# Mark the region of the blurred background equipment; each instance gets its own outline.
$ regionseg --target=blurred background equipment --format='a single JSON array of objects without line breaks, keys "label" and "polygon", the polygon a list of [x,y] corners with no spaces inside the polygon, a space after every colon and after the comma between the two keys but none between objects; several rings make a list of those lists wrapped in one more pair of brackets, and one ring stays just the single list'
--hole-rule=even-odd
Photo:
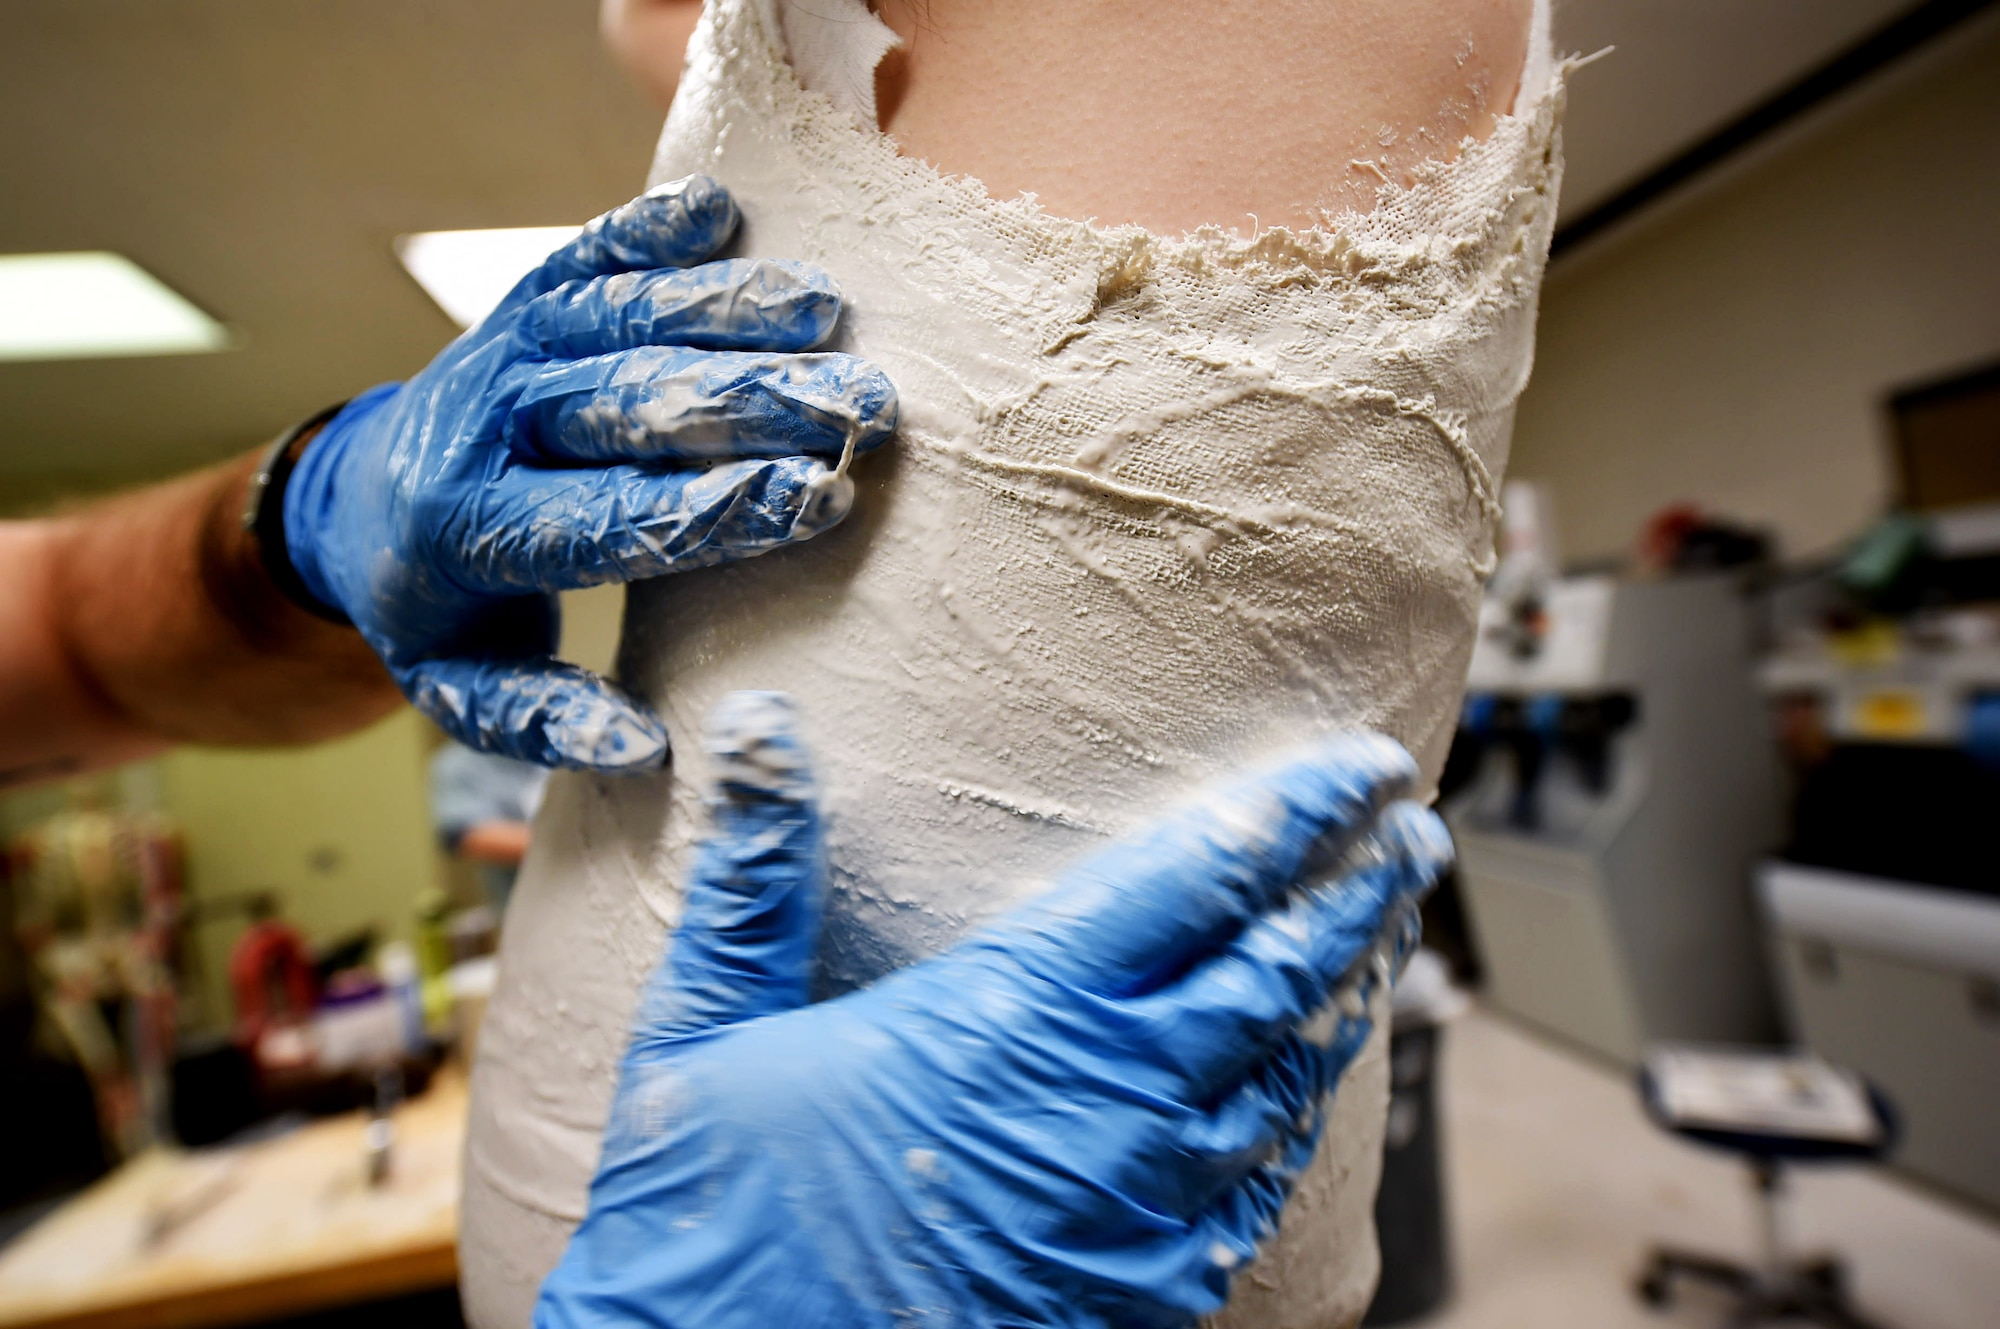
[{"label": "blurred background equipment", "polygon": [[[462,970],[490,972],[494,917],[482,900],[460,905],[434,885],[412,892],[407,920],[384,919],[427,938],[441,1005],[427,1013],[417,950],[404,940],[379,941],[376,926],[313,938],[285,913],[286,893],[274,887],[193,895],[183,889],[181,830],[145,805],[160,794],[157,780],[105,777],[78,782],[7,844],[0,996],[5,996],[10,1132],[0,1240],[24,1232],[0,1251],[0,1323],[224,1323],[376,1298],[416,1298],[429,1324],[450,1323],[452,1286],[465,1093],[462,1067],[439,1067],[462,1022],[453,995],[463,986],[476,1024],[479,980],[455,981]],[[201,959],[220,936],[228,939],[219,1001]],[[52,1210],[50,1202],[110,1172]],[[311,851],[296,867],[313,876]]]},{"label": "blurred background equipment", "polygon": [[1850,1304],[1846,1266],[1834,1255],[1800,1258],[1792,1249],[1784,1207],[1787,1169],[1803,1164],[1879,1161],[1894,1145],[1893,1110],[1886,1099],[1853,1072],[1814,1057],[1683,1046],[1659,1046],[1649,1051],[1639,1075],[1639,1091],[1649,1117],[1660,1127],[1694,1143],[1736,1155],[1748,1165],[1755,1191],[1761,1240],[1756,1263],[1745,1264],[1716,1255],[1656,1247],[1638,1282],[1638,1293],[1650,1307],[1670,1307],[1683,1281],[1723,1288],[1733,1296],[1730,1325],[1750,1329],[1759,1324],[1803,1320],[1832,1329],[1876,1329]]},{"label": "blurred background equipment", "polygon": [[1939,1188],[2000,1209],[2000,1143],[1993,1125],[2000,1115],[2000,905],[1991,897],[1919,886],[1904,881],[1851,875],[1775,861],[1761,869],[1760,884],[1787,1006],[1795,1032],[1803,1044],[1862,1069],[1894,1096],[1904,1113],[1905,1140],[1895,1162]]},{"label": "blurred background equipment", "polygon": [[[1780,817],[1775,767],[1750,672],[1756,644],[1754,607],[1740,574],[1711,572],[1646,579],[1600,575],[1557,577],[1550,571],[1547,498],[1510,484],[1506,549],[1481,617],[1455,759],[1457,786],[1445,810],[1461,850],[1458,872],[1492,1003],[1603,1055],[1631,1064],[1646,1041],[1661,1038],[1755,1041],[1775,1032],[1749,886],[1753,860],[1778,840]],[[1526,535],[1527,511],[1542,531]]]},{"label": "blurred background equipment", "polygon": [[177,1021],[175,978],[183,960],[181,849],[176,829],[162,818],[112,807],[112,782],[98,778],[71,786],[69,806],[17,837],[6,848],[14,937],[29,967],[36,1009],[64,1056],[87,1076],[108,1157],[127,1158],[165,1134],[166,1077]]},{"label": "blurred background equipment", "polygon": [[[465,1108],[463,1066],[442,1060],[454,1048],[467,1057],[491,981],[496,917],[477,883],[453,884],[427,830],[420,733],[403,717],[356,739],[295,757],[178,753],[163,763],[0,799],[8,835],[0,888],[0,1062],[8,1089],[0,1108],[0,1325],[47,1322],[218,1323],[388,1298],[427,1325],[453,1323],[458,1170]],[[345,777],[357,754],[394,755],[357,787]]]},{"label": "blurred background equipment", "polygon": [[2000,1021],[2000,851],[1993,832],[2000,793],[2000,365],[1892,393],[1887,401],[1902,501],[1845,553],[1788,588],[1774,608],[1776,641],[1758,676],[1781,720],[1780,739],[1795,788],[1790,830],[1781,854],[1762,869],[1759,889],[1794,1030],[1809,1045],[1860,1069],[1892,1094],[1904,1110],[1908,1134],[1897,1163],[1942,1188],[2000,1208]]},{"label": "blurred background equipment", "polygon": [[1382,1172],[1375,1203],[1375,1220],[1382,1265],[1380,1281],[1363,1323],[1372,1327],[1422,1321],[1446,1302],[1453,1283],[1439,1092],[1445,1025],[1466,1011],[1470,999],[1454,986],[1444,957],[1422,948],[1412,956],[1393,993],[1390,1056],[1391,1093]]},{"label": "blurred background equipment", "polygon": [[[456,1324],[453,1287],[465,1089],[455,1070],[414,1099],[377,1112],[357,1111],[309,1122],[295,1119],[222,1146],[196,1151],[150,1150],[35,1225],[0,1252],[0,1324],[201,1325],[272,1321],[325,1307],[444,1290],[446,1297],[423,1300],[428,1327]],[[385,1150],[384,1119],[393,1120],[393,1148]]]}]

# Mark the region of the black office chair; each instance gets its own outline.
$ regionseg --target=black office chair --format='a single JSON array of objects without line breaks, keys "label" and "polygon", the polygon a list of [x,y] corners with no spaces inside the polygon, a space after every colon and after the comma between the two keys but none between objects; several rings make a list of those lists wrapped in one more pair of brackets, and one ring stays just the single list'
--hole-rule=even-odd
[{"label": "black office chair", "polygon": [[[1689,1279],[1721,1288],[1734,1295],[1735,1305],[1727,1324],[1732,1329],[1797,1318],[1834,1329],[1884,1329],[1853,1308],[1844,1263],[1831,1256],[1805,1259],[1792,1254],[1783,1236],[1782,1192],[1786,1167],[1801,1163],[1880,1161],[1892,1151],[1899,1130],[1893,1106],[1876,1086],[1866,1083],[1867,1106],[1875,1121],[1872,1136],[1867,1140],[1835,1139],[1776,1131],[1748,1122],[1732,1127],[1676,1120],[1666,1105],[1651,1057],[1638,1074],[1640,1097],[1653,1123],[1682,1138],[1738,1156],[1748,1164],[1757,1198],[1762,1236],[1761,1259],[1753,1266],[1721,1257],[1662,1246],[1653,1249],[1635,1288],[1642,1301],[1658,1310],[1672,1304],[1677,1280]],[[1772,1053],[1773,1062],[1786,1054]]]}]

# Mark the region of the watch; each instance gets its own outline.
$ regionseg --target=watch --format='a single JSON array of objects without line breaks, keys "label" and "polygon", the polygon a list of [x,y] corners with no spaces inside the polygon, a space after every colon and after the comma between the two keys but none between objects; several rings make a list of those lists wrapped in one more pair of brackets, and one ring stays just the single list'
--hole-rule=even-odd
[{"label": "watch", "polygon": [[241,526],[255,538],[265,572],[284,597],[298,607],[326,621],[352,627],[352,620],[344,613],[323,603],[306,585],[288,554],[283,516],[285,493],[290,476],[313,433],[339,413],[348,403],[344,401],[321,410],[284,431],[270,445],[248,487]]}]

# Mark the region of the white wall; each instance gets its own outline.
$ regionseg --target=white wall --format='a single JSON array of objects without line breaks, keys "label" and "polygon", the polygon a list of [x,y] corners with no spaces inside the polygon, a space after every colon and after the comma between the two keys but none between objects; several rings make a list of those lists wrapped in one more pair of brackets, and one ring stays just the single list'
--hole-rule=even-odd
[{"label": "white wall", "polygon": [[[2000,356],[2000,25],[1990,24],[1944,58],[1766,163],[1552,271],[1544,299],[1537,373],[1521,405],[1510,474],[1550,484],[1565,558],[1593,559],[1625,552],[1647,514],[1682,499],[1777,530],[1787,556],[1825,552],[1864,526],[1890,499],[1892,480],[1882,401],[1889,390]],[[1617,78],[1616,55],[1580,73],[1578,79]]]}]

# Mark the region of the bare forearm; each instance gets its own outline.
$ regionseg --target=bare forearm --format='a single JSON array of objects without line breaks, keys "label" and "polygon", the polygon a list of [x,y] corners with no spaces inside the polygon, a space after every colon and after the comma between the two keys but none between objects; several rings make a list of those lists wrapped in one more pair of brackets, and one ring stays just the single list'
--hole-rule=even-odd
[{"label": "bare forearm", "polygon": [[253,539],[239,527],[239,513],[257,459],[248,457],[54,519],[0,524],[0,769],[0,780],[19,782],[136,758],[178,742],[258,744],[312,741],[352,730],[393,708],[398,694],[374,655],[355,632],[319,620],[288,603],[264,574]]},{"label": "bare forearm", "polygon": [[461,857],[474,862],[517,867],[524,859],[531,840],[531,828],[527,823],[515,821],[490,821],[477,824],[467,829],[457,840],[456,851]]}]

